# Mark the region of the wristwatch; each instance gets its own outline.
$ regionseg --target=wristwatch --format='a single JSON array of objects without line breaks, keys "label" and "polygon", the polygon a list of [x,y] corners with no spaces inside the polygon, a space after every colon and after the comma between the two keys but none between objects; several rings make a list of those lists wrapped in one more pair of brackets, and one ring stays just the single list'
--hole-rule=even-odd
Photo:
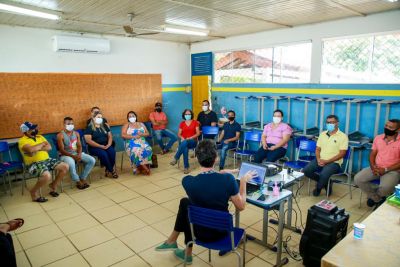
[{"label": "wristwatch", "polygon": [[386,174],[388,172],[388,168],[384,168]]}]

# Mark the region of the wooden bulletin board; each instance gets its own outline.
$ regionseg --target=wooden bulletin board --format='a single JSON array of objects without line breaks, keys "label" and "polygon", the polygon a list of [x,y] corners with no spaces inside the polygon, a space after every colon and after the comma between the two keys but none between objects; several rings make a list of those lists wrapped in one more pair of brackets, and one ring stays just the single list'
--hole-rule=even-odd
[{"label": "wooden bulletin board", "polygon": [[123,125],[126,121],[126,113],[131,110],[135,111],[141,121],[147,121],[149,114],[154,108],[154,102],[162,100],[161,81],[161,74],[85,74],[63,73],[0,73],[0,112],[1,116],[0,123],[0,138],[12,138],[22,136],[18,126],[25,121],[29,121],[39,125],[40,133],[52,133],[59,132],[63,127],[63,118],[70,115],[74,120],[76,129],[82,129],[86,127],[86,122],[90,115],[90,109],[94,106],[100,107],[104,116],[108,121],[110,125]]}]

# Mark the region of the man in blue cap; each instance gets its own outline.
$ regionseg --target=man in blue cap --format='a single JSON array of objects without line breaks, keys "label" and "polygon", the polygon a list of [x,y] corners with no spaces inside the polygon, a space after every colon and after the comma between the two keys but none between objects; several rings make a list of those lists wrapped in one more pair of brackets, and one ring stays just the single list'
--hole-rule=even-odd
[{"label": "man in blue cap", "polygon": [[56,191],[58,183],[64,178],[69,169],[68,164],[49,157],[48,151],[52,149],[50,144],[43,136],[38,134],[38,125],[30,122],[24,122],[20,127],[21,132],[24,134],[18,141],[18,147],[23,157],[25,165],[27,165],[29,173],[33,176],[39,177],[38,181],[30,191],[31,196],[33,201],[38,202],[45,202],[49,200],[39,195],[39,189],[51,181],[51,171],[56,170],[57,172],[56,179],[49,184],[51,196],[56,197],[59,195]]}]

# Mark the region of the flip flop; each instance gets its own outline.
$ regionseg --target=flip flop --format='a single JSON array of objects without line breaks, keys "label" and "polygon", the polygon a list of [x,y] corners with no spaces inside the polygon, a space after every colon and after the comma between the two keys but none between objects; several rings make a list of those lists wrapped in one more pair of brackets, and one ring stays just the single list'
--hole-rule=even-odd
[{"label": "flip flop", "polygon": [[55,191],[50,191],[49,194],[53,197],[58,197],[59,195],[60,194]]},{"label": "flip flop", "polygon": [[34,200],[32,201],[34,202],[43,203],[48,201],[49,200],[43,197],[39,197]]},{"label": "flip flop", "polygon": [[[8,224],[10,227],[8,231],[13,231],[19,228],[24,225],[24,220],[21,218],[17,218],[15,219],[14,219],[4,223],[0,223],[1,224]],[[19,221],[19,223],[18,224],[12,223],[14,221]]]}]

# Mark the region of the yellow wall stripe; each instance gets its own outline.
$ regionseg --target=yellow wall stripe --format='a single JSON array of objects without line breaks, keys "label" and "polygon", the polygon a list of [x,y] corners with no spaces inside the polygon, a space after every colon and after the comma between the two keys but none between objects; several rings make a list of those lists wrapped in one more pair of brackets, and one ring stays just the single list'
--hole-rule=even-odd
[{"label": "yellow wall stripe", "polygon": [[165,87],[167,88],[162,88],[162,92],[177,92],[184,91],[187,89],[184,87]]},{"label": "yellow wall stripe", "polygon": [[251,92],[256,93],[264,93],[287,94],[296,94],[325,95],[345,95],[368,96],[391,96],[400,97],[400,90],[380,90],[356,89],[358,90],[350,89],[328,89],[320,88],[322,89],[298,88],[249,88],[225,87],[213,87],[212,90],[218,92],[243,92],[247,93]]}]

